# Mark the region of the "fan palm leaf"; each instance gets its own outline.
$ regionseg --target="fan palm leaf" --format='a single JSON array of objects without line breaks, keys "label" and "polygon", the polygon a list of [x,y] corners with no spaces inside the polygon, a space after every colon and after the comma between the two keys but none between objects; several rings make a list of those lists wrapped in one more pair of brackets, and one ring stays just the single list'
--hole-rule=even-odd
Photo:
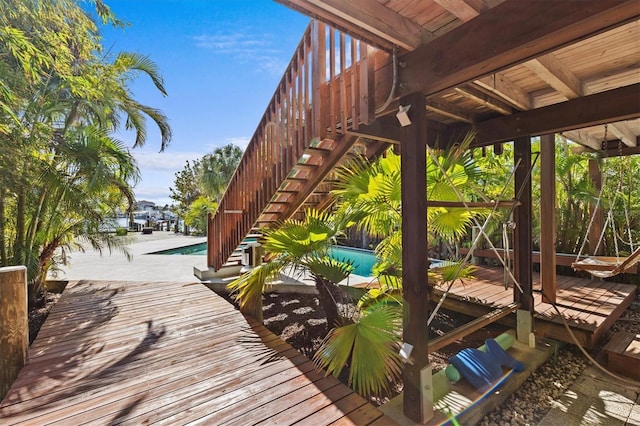
[{"label": "fan palm leaf", "polygon": [[363,311],[362,315],[353,322],[336,328],[329,333],[314,357],[314,361],[318,367],[337,377],[341,374],[345,367],[349,367],[349,383],[357,392],[366,397],[382,393],[389,387],[389,383],[399,380],[401,373],[402,363],[398,354],[398,349],[400,341],[401,317],[400,310],[390,305],[380,304]]}]

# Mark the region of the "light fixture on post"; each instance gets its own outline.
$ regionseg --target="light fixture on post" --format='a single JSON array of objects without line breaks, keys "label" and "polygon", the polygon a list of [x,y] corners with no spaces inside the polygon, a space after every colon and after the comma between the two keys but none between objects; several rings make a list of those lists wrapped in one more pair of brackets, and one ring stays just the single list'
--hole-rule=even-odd
[{"label": "light fixture on post", "polygon": [[411,107],[411,105],[408,105],[404,106],[400,105],[399,110],[396,116],[399,122],[402,127],[405,127],[412,124],[412,123],[408,115],[408,111]]}]

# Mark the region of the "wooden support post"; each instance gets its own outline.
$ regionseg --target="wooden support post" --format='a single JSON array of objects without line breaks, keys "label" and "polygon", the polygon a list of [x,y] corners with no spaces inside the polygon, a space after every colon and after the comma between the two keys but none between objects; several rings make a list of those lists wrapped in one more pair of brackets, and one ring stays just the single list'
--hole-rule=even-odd
[{"label": "wooden support post", "polygon": [[28,351],[29,339],[27,293],[27,271],[25,266],[17,266],[0,268],[0,400],[2,400],[21,369],[28,361]]},{"label": "wooden support post", "polygon": [[531,143],[530,136],[514,139],[514,158],[516,162],[520,160],[519,166],[516,170],[514,179],[516,194],[520,193],[520,205],[514,210],[514,219],[516,227],[514,233],[514,276],[522,289],[522,292],[514,285],[514,302],[519,303],[522,310],[532,312],[533,308],[532,277],[532,198],[531,175],[529,171],[531,167]]},{"label": "wooden support post", "polygon": [[[595,203],[590,205],[590,217],[594,218],[588,235],[589,243],[589,254],[592,256],[604,256],[604,245],[598,246],[598,242],[601,235],[604,224],[604,214],[601,205],[594,213]],[[602,184],[602,173],[597,159],[589,159],[589,176],[594,187],[598,191],[600,191]]]},{"label": "wooden support post", "polygon": [[541,135],[540,171],[541,169],[540,188],[541,199],[540,202],[540,268],[541,284],[543,292],[542,301],[546,303],[555,303],[556,299],[556,228],[555,213],[556,197],[555,174],[555,134]]},{"label": "wooden support post", "polygon": [[403,411],[405,416],[415,422],[426,422],[433,414],[433,408],[425,399],[425,391],[431,394],[432,388],[425,389],[429,382],[423,371],[429,368],[428,353],[428,329],[426,323],[429,313],[429,292],[427,276],[426,169],[426,145],[427,141],[426,108],[426,101],[423,95],[416,93],[403,98],[400,102],[401,106],[411,105],[408,114],[411,124],[402,128],[401,135],[402,221],[402,270],[404,303],[403,326],[403,342],[412,346],[410,362],[406,362],[404,372]]}]

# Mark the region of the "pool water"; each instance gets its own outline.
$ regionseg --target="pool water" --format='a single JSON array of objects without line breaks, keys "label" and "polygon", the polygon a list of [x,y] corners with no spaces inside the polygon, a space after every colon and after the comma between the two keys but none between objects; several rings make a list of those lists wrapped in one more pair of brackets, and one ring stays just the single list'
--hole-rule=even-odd
[{"label": "pool water", "polygon": [[171,255],[206,255],[207,251],[207,242],[192,245],[179,247],[150,253],[150,254]]},{"label": "pool water", "polygon": [[[373,251],[363,249],[341,246],[333,246],[330,250],[331,255],[335,259],[343,261],[352,261],[355,269],[352,273],[363,276],[372,276],[372,269],[377,261]],[[186,246],[155,252],[149,254],[178,255],[206,255],[207,251],[207,242]],[[430,268],[443,266],[446,262],[436,259],[428,259],[431,261]],[[255,237],[244,241],[245,242],[256,241]]]},{"label": "pool water", "polygon": [[369,250],[339,246],[335,246],[330,249],[331,256],[335,259],[342,261],[352,261],[355,269],[352,273],[363,276],[372,276],[372,269],[377,260],[373,252]]}]

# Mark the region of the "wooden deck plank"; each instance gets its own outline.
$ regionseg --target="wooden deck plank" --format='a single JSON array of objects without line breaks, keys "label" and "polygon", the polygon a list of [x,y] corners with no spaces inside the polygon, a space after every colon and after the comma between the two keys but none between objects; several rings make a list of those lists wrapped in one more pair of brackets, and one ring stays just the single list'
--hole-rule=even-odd
[{"label": "wooden deck plank", "polygon": [[[251,424],[256,418],[265,419],[282,412],[290,407],[290,401],[294,396],[291,394],[295,393],[295,397],[306,399],[325,391],[337,385],[337,379],[330,375],[312,383],[308,383],[304,386],[296,389],[286,389],[286,393],[279,392],[267,401],[259,401],[259,403],[237,407],[238,411],[238,415],[232,415],[232,419],[215,412],[211,417],[205,417],[194,423],[203,425],[216,424],[231,424],[240,425]],[[372,406],[370,406],[373,410],[381,415],[382,413]]]},{"label": "wooden deck plank", "polygon": [[[111,282],[85,282],[69,284],[32,346],[31,361],[23,370],[0,406],[1,424],[111,424],[115,423],[134,424],[155,422],[167,424],[235,422],[239,417],[256,423],[290,411],[294,408],[299,420],[312,416],[319,410],[323,410],[316,424],[329,424],[352,412],[363,418],[382,418],[383,414],[333,377],[323,377],[309,360],[255,321],[245,318],[228,303],[202,285],[187,285],[171,283]],[[291,415],[287,414],[282,419],[289,424]]]},{"label": "wooden deck plank", "polygon": [[287,409],[263,421],[254,423],[257,425],[269,425],[294,424],[331,404],[336,402],[350,394],[344,387],[335,386],[322,393],[319,393],[311,397],[299,402]]},{"label": "wooden deck plank", "polygon": [[[636,286],[613,282],[592,280],[578,277],[569,277],[557,275],[557,307],[586,345],[593,346],[597,341],[630,304],[635,299]],[[478,266],[473,279],[466,279],[466,285],[455,284],[452,288],[445,306],[468,314],[481,315],[496,307],[505,306],[513,301],[513,289],[504,290],[502,269],[498,268]],[[549,332],[551,337],[573,343],[565,330],[562,321],[551,304],[543,303],[541,294],[538,290],[534,294],[535,320],[538,328],[543,332]],[[538,273],[533,273],[533,289],[540,289],[540,277]],[[435,289],[436,296],[442,295],[442,290]]]}]

